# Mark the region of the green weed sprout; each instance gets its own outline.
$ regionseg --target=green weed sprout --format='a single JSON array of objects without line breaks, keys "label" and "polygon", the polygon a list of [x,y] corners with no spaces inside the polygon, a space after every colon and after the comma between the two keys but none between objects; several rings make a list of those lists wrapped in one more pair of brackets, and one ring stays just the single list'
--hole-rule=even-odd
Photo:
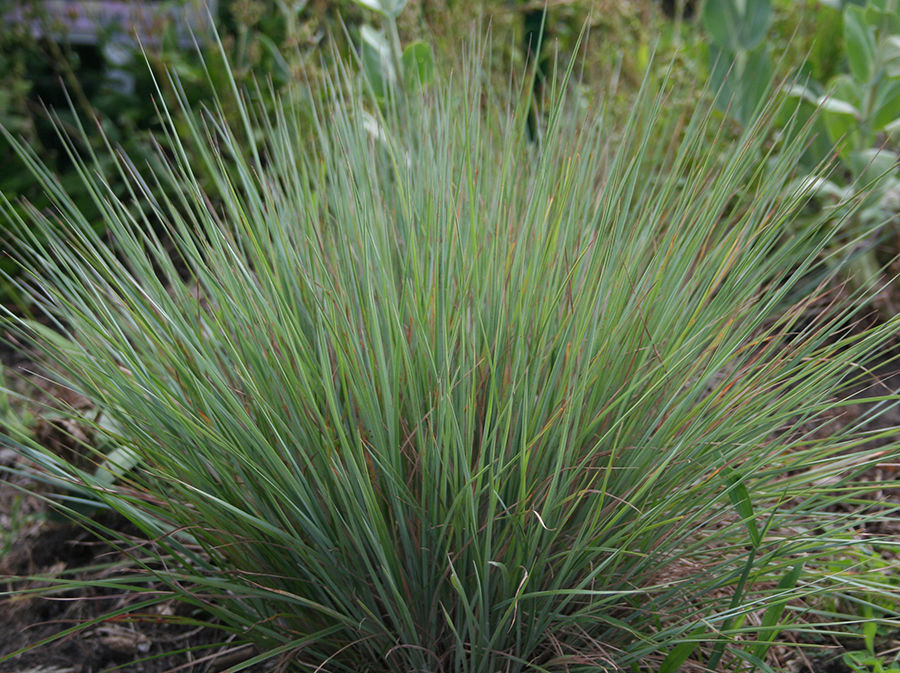
[{"label": "green weed sprout", "polygon": [[[821,428],[842,407],[841,387],[859,376],[897,330],[898,320],[863,330],[853,307],[810,287],[833,228],[803,218],[787,232],[807,198],[789,187],[803,143],[769,156],[770,109],[734,143],[715,145],[720,117],[705,107],[679,114],[664,97],[644,90],[625,125],[611,125],[599,109],[573,113],[557,91],[542,140],[533,145],[524,134],[529,101],[488,90],[478,56],[418,93],[398,116],[368,103],[359,78],[335,73],[314,116],[314,144],[302,116],[285,104],[272,119],[243,101],[240,131],[231,130],[217,110],[185,112],[177,132],[170,109],[187,107],[184,96],[161,108],[168,149],[153,172],[111,149],[128,193],[116,194],[92,157],[71,156],[105,221],[108,238],[101,238],[27,146],[17,148],[56,206],[23,217],[5,196],[2,209],[16,224],[31,298],[55,324],[57,336],[19,320],[17,330],[40,346],[48,372],[95,403],[116,426],[115,446],[128,449],[128,466],[107,479],[66,467],[24,436],[5,440],[49,470],[55,470],[136,525],[148,540],[127,572],[97,582],[146,595],[135,609],[175,597],[237,640],[255,643],[260,654],[231,671],[277,656],[301,670],[470,673],[677,669],[688,661],[712,668],[762,668],[771,643],[786,631],[834,630],[849,616],[821,609],[861,594],[897,598],[897,588],[865,574],[831,571],[831,563],[863,542],[871,548],[898,544],[863,532],[870,521],[896,519],[896,508],[863,501],[873,487],[859,479],[868,466],[898,457],[896,434]],[[238,137],[263,137],[263,146],[242,147]],[[53,592],[80,586],[75,580],[55,580]]]}]

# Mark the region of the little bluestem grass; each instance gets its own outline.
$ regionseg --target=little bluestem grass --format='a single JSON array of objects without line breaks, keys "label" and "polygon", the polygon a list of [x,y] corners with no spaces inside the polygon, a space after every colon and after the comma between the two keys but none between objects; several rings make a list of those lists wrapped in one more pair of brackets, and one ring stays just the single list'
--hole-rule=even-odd
[{"label": "little bluestem grass", "polygon": [[[859,478],[868,467],[897,458],[897,440],[850,425],[824,434],[819,427],[844,404],[840,394],[897,331],[897,320],[863,330],[852,304],[834,300],[808,279],[822,277],[830,227],[798,216],[807,198],[790,188],[801,144],[771,152],[769,109],[736,140],[726,141],[716,112],[668,110],[666,98],[644,90],[625,124],[610,124],[599,109],[572,113],[563,94],[556,97],[539,144],[526,138],[527,99],[511,105],[490,89],[476,57],[442,82],[378,110],[347,71],[334,75],[312,121],[286,103],[273,119],[242,101],[240,129],[229,129],[216,107],[191,112],[182,97],[161,110],[167,142],[157,169],[135,165],[110,146],[127,193],[116,195],[93,157],[71,154],[109,234],[101,238],[29,148],[18,145],[21,158],[41,180],[55,208],[20,218],[7,196],[2,207],[19,232],[18,259],[31,280],[26,290],[56,331],[14,319],[19,335],[38,344],[46,371],[115,420],[112,441],[128,450],[129,466],[104,479],[67,465],[22,435],[6,439],[67,491],[59,495],[65,507],[92,500],[131,520],[148,540],[126,573],[96,582],[147,594],[138,607],[176,598],[196,608],[195,618],[259,646],[256,661],[277,657],[301,670],[458,673],[675,669],[683,665],[765,668],[769,643],[787,631],[830,630],[851,617],[819,607],[874,593],[897,598],[897,586],[853,569],[833,573],[829,559],[853,559],[859,545],[894,545],[865,533],[866,523],[896,519],[895,509],[863,501],[874,487]],[[81,585],[72,579],[52,585],[56,592]]]}]

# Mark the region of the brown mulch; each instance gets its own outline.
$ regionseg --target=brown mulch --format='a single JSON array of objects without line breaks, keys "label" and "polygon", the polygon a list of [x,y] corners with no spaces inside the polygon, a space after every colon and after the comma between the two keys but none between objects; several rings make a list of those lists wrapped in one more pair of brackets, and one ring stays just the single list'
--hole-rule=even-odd
[{"label": "brown mulch", "polygon": [[[0,673],[175,673],[218,673],[259,653],[224,641],[228,635],[216,629],[178,622],[193,617],[203,621],[204,616],[184,614],[185,607],[171,600],[143,610],[132,618],[103,618],[147,597],[92,587],[74,589],[52,596],[9,595],[11,591],[48,586],[49,582],[34,578],[65,578],[80,581],[103,578],[111,561],[128,560],[122,552],[59,514],[38,495],[43,487],[17,471],[27,467],[27,461],[0,443],[0,658],[23,649],[27,651],[0,663]],[[80,409],[86,401],[73,398],[30,372],[31,363],[22,352],[0,345],[0,358],[12,387],[52,406],[53,400]],[[89,430],[75,426],[71,421],[32,409],[38,417],[31,428],[43,445],[69,460],[77,459],[79,444],[90,442]],[[98,511],[95,519],[107,527],[124,533],[116,546],[130,548],[128,523]],[[272,670],[273,665],[259,665],[244,669],[252,673]],[[95,623],[82,629],[72,628],[91,622]],[[73,633],[55,638],[70,628]]]},{"label": "brown mulch", "polygon": [[[147,597],[141,594],[124,594],[115,590],[86,586],[50,597],[21,594],[0,598],[0,657],[29,647],[33,648],[0,664],[0,673],[97,673],[117,670],[129,673],[161,673],[171,671],[190,673],[217,673],[256,654],[247,648],[238,648],[222,641],[226,634],[215,629],[177,622],[181,618],[190,618],[183,606],[169,600],[126,617],[102,618]],[[101,579],[110,572],[103,567],[124,556],[111,545],[101,541],[85,529],[54,514],[40,499],[20,489],[35,486],[19,475],[7,475],[0,480],[0,596],[9,591],[49,585],[36,577],[58,578],[68,571],[66,577],[77,580]],[[34,645],[88,621],[95,624],[34,648]],[[102,524],[127,530],[125,523],[100,515]],[[0,461],[11,461],[11,451],[0,453]],[[262,671],[264,667],[257,666],[246,670]]]}]

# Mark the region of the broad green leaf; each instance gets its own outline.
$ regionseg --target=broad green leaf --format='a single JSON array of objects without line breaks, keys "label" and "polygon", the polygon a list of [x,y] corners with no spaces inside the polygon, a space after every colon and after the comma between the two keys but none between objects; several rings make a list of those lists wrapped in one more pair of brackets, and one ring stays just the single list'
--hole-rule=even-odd
[{"label": "broad green leaf", "polygon": [[866,20],[863,8],[854,5],[846,6],[843,14],[845,47],[851,71],[854,77],[858,82],[865,83],[869,82],[874,74],[876,55],[876,47],[874,39]]},{"label": "broad green leaf", "polygon": [[421,86],[429,83],[434,77],[434,62],[430,44],[423,41],[417,41],[407,46],[404,50],[401,58],[404,74],[404,80],[408,86]]},{"label": "broad green leaf", "polygon": [[[752,652],[755,657],[762,659],[770,646],[780,631],[777,627],[787,605],[787,599],[773,603],[768,606],[764,613],[761,623],[762,636]],[[778,583],[776,591],[780,593],[786,593],[795,587],[802,573],[803,563],[798,563],[785,574]]]},{"label": "broad green leaf", "polygon": [[658,669],[658,673],[676,673],[684,663],[696,649],[700,643],[699,637],[701,637],[705,631],[704,629],[698,629],[689,636],[691,638],[698,638],[698,640],[690,640],[677,644],[668,654]]},{"label": "broad green leaf", "polygon": [[819,103],[822,109],[828,112],[844,116],[848,116],[856,121],[860,115],[856,107],[849,102],[833,97],[824,96],[820,99]]},{"label": "broad green leaf", "polygon": [[745,125],[749,124],[757,110],[766,102],[773,73],[771,61],[767,47],[763,44],[756,49],[746,53],[745,59],[741,65],[741,72],[734,75],[738,78],[737,86],[739,94],[738,119]]},{"label": "broad green leaf", "polygon": [[849,157],[849,164],[859,186],[864,186],[877,181],[896,170],[898,162],[898,155],[887,150],[872,148],[864,150],[852,152]]},{"label": "broad green leaf", "polygon": [[754,50],[763,42],[772,19],[772,9],[771,0],[744,0],[745,13],[741,33],[741,44],[744,49]]},{"label": "broad green leaf", "polygon": [[823,101],[821,118],[828,132],[828,137],[833,144],[838,146],[839,153],[846,158],[845,154],[857,147],[861,141],[861,134],[857,111],[847,103],[830,99]]},{"label": "broad green leaf", "polygon": [[383,99],[396,81],[396,77],[392,60],[390,47],[384,35],[368,25],[363,25],[360,30],[360,35],[362,39],[362,63],[364,72],[372,87],[375,96]]},{"label": "broad green leaf", "polygon": [[884,669],[880,658],[872,653],[864,651],[855,650],[844,653],[841,661],[854,673],[890,673]]},{"label": "broad green leaf", "polygon": [[861,87],[849,74],[841,74],[832,79],[828,87],[828,94],[817,98],[814,102],[821,110],[821,120],[828,133],[828,139],[835,144],[840,143],[840,150],[844,159],[847,160],[847,153],[859,147],[862,140],[862,132],[860,124],[862,117],[859,107],[862,99]]},{"label": "broad green leaf", "polygon": [[819,95],[810,88],[800,84],[794,83],[785,87],[784,90],[787,95],[791,97],[803,98],[804,99],[815,104],[819,100]]},{"label": "broad green leaf", "polygon": [[857,110],[861,110],[865,89],[848,74],[842,73],[831,79],[828,86],[828,96],[845,101],[854,106]]},{"label": "broad green leaf", "polygon": [[900,35],[890,35],[881,42],[879,49],[879,56],[885,70],[886,75],[890,78],[900,78]]},{"label": "broad green leaf", "polygon": [[747,528],[752,544],[754,548],[758,547],[761,541],[761,537],[756,523],[754,510],[751,498],[742,478],[734,472],[729,478],[730,486],[728,489],[728,496],[741,518]]},{"label": "broad green leaf", "polygon": [[103,462],[97,468],[94,475],[100,485],[110,486],[141,462],[141,457],[134,449],[127,447],[119,447],[110,453]]},{"label": "broad green leaf", "polygon": [[787,133],[792,127],[801,128],[806,124],[814,122],[813,117],[817,114],[814,104],[810,103],[810,98],[815,99],[816,95],[812,91],[808,97],[802,94],[807,88],[797,84],[787,85],[781,86],[780,91],[783,95],[782,102],[778,109],[776,116],[776,125]]},{"label": "broad green leaf", "polygon": [[741,50],[735,54],[711,45],[709,49],[711,68],[710,82],[718,91],[716,102],[719,107],[743,125],[748,125],[755,111],[766,101],[772,74],[772,67],[767,48],[763,45],[751,52]]},{"label": "broad green leaf", "polygon": [[771,0],[721,0],[717,2],[705,2],[703,16],[704,24],[715,42],[721,47],[735,53],[740,50],[750,51],[759,46],[766,34],[772,17]]},{"label": "broad green leaf", "polygon": [[891,139],[891,142],[900,143],[900,119],[896,119],[896,120],[888,124],[882,129],[885,134]]},{"label": "broad green leaf", "polygon": [[900,79],[893,79],[884,82],[878,87],[872,107],[871,128],[875,131],[881,131],[900,117]]},{"label": "broad green leaf", "polygon": [[704,2],[703,17],[704,25],[717,46],[730,51],[736,51],[739,43],[738,34],[741,17],[737,9],[736,3],[731,0],[725,0],[721,2]]},{"label": "broad green leaf", "polygon": [[874,619],[874,612],[871,604],[865,604],[863,607],[863,616],[866,620],[863,624],[863,628],[864,644],[867,651],[873,654],[875,653],[875,638],[877,634],[877,623]]},{"label": "broad green leaf", "polygon": [[852,189],[841,187],[832,181],[819,177],[807,177],[798,182],[797,193],[808,193],[812,195],[823,197],[829,197],[838,200],[849,198],[852,194]]},{"label": "broad green leaf", "polygon": [[882,35],[888,35],[900,33],[900,13],[896,5],[889,7],[887,2],[881,3],[874,0],[870,0],[865,7],[865,14],[867,24],[872,27]]},{"label": "broad green leaf", "polygon": [[734,81],[730,77],[734,64],[734,54],[716,44],[711,44],[708,48],[708,57],[710,68],[710,84],[717,93],[717,103],[724,102],[720,107],[724,108],[732,97],[734,92]]}]

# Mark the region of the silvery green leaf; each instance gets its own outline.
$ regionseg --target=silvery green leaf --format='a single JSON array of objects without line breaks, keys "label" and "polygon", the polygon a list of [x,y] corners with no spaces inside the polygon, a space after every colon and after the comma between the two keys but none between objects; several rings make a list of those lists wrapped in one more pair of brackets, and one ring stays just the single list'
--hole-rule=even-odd
[{"label": "silvery green leaf", "polygon": [[402,11],[406,4],[407,0],[355,0],[359,5],[392,19],[397,17]]},{"label": "silvery green leaf", "polygon": [[831,95],[818,95],[810,89],[801,85],[793,84],[786,87],[786,91],[789,96],[801,98],[827,111],[840,114],[852,115],[857,118],[861,115],[856,107],[847,101],[836,98]]},{"label": "silvery green leaf", "polygon": [[382,33],[367,25],[363,25],[360,30],[362,41],[362,60],[363,70],[369,81],[376,96],[380,98],[384,97],[389,89],[396,83],[396,74],[392,59],[390,46]]},{"label": "silvery green leaf", "polygon": [[864,9],[855,5],[850,5],[845,8],[843,15],[845,49],[852,74],[858,82],[863,83],[869,82],[874,74],[875,54],[875,42],[869,26],[866,22]]},{"label": "silvery green leaf", "polygon": [[851,153],[850,158],[851,167],[858,180],[863,184],[867,184],[885,177],[890,173],[896,170],[898,163],[898,154],[884,149],[871,148],[866,150]]},{"label": "silvery green leaf", "polygon": [[788,96],[790,96],[804,99],[815,104],[818,98],[817,94],[807,87],[796,83],[792,83],[783,87],[783,89]]},{"label": "silvery green leaf", "polygon": [[879,131],[900,118],[900,78],[896,79],[890,79],[881,83],[872,102],[870,123],[875,131]]},{"label": "silvery green leaf", "polygon": [[898,119],[885,126],[883,130],[892,141],[893,142],[900,141],[900,117]]},{"label": "silvery green leaf", "polygon": [[884,66],[886,75],[891,78],[900,78],[900,35],[889,35],[882,43],[880,47],[880,56]]},{"label": "silvery green leaf", "polygon": [[401,59],[404,71],[404,77],[408,86],[422,86],[429,83],[433,79],[434,73],[434,62],[430,44],[423,41],[417,41],[407,46],[404,50]]},{"label": "silvery green leaf", "polygon": [[94,475],[99,482],[108,486],[113,483],[135,467],[141,462],[141,457],[134,449],[127,447],[119,447],[110,453],[103,462],[97,469]]},{"label": "silvery green leaf", "polygon": [[703,17],[705,26],[718,45],[733,53],[740,51],[750,51],[756,49],[762,42],[770,25],[772,15],[771,0],[721,0],[705,3]]},{"label": "silvery green leaf", "polygon": [[856,107],[845,101],[833,97],[823,96],[817,100],[819,106],[824,110],[838,114],[851,115],[858,118],[860,114]]},{"label": "silvery green leaf", "polygon": [[852,194],[852,190],[848,188],[844,188],[829,180],[815,176],[808,176],[796,182],[796,194],[813,194],[817,196],[824,196],[833,197],[839,200],[849,198]]}]

